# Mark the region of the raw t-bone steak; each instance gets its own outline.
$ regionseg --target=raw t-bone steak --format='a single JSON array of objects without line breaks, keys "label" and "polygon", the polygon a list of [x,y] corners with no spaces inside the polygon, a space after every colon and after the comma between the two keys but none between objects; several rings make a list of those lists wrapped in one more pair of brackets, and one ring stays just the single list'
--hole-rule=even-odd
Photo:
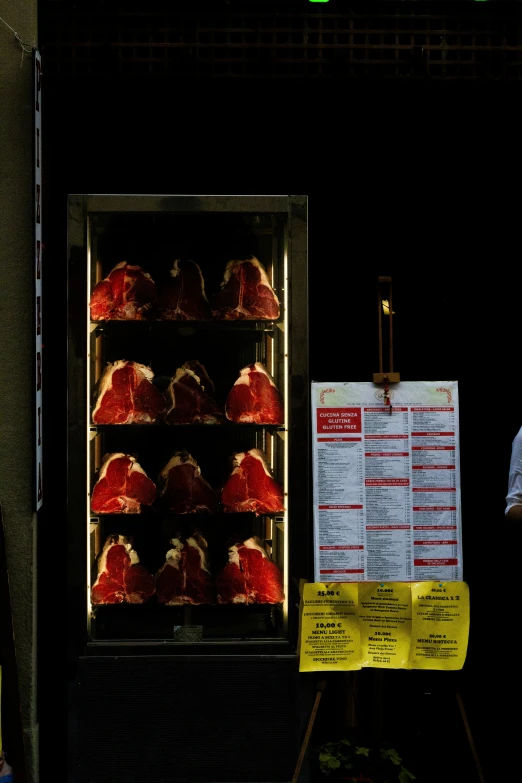
[{"label": "raw t-bone steak", "polygon": [[190,536],[171,539],[172,548],[166,553],[166,561],[156,573],[155,578],[157,598],[160,603],[167,605],[196,604],[206,604],[215,603],[215,587],[207,563],[207,542],[201,534],[196,531]]},{"label": "raw t-bone steak", "polygon": [[187,450],[182,450],[175,453],[161,472],[158,481],[158,507],[163,510],[170,511],[177,514],[202,513],[217,513],[219,502],[217,494],[201,474],[201,468]]},{"label": "raw t-bone steak", "polygon": [[127,603],[140,604],[144,603],[154,595],[155,589],[153,576],[143,566],[139,565],[139,558],[132,546],[132,541],[123,535],[110,535],[107,539],[98,561],[98,575],[91,591],[91,600],[93,604],[110,604]]},{"label": "raw t-bone steak", "polygon": [[148,476],[133,456],[121,453],[112,453],[105,456],[100,469],[98,480],[93,489],[91,499],[91,511],[96,514],[117,514],[121,513],[132,514],[141,513],[142,505],[150,506],[154,501],[156,494],[156,485]]},{"label": "raw t-bone steak", "polygon": [[217,599],[220,604],[230,603],[245,604],[274,604],[281,603],[284,599],[283,583],[281,570],[270,558],[266,549],[261,539],[255,536],[242,542],[238,542],[230,547],[228,551],[229,559],[228,563],[217,576]]},{"label": "raw t-bone steak", "polygon": [[159,320],[203,320],[212,318],[210,306],[205,291],[203,275],[198,264],[190,260],[174,260],[169,280],[162,287],[158,298]]},{"label": "raw t-bone steak", "polygon": [[204,368],[199,362],[191,360],[178,369],[170,382],[166,392],[167,406],[165,421],[169,424],[220,424],[224,422],[224,410],[213,398],[213,385]]},{"label": "raw t-bone steak", "polygon": [[152,383],[154,374],[150,367],[131,361],[120,360],[106,366],[99,382],[97,399],[92,418],[95,424],[137,424],[155,423],[160,420],[166,406],[166,401],[163,395]]},{"label": "raw t-bone steak", "polygon": [[282,424],[284,420],[284,409],[282,397],[272,377],[261,362],[256,362],[241,369],[239,376],[228,394],[225,404],[225,412],[228,420],[238,423],[273,424]]},{"label": "raw t-bone steak", "polygon": [[226,265],[223,279],[220,285],[221,290],[212,297],[212,313],[215,318],[225,320],[274,320],[280,317],[280,303],[269,281],[265,268],[256,257],[252,256],[246,259],[229,261]]},{"label": "raw t-bone steak", "polygon": [[93,290],[90,302],[91,321],[114,320],[144,320],[157,298],[156,286],[151,276],[138,265],[130,265],[125,262],[120,262],[113,269],[106,278],[98,283]]},{"label": "raw t-bone steak", "polygon": [[204,366],[197,360],[189,360],[184,363],[183,367],[188,368],[198,375],[201,384],[206,394],[213,397],[215,392],[214,382],[210,378]]},{"label": "raw t-bone steak", "polygon": [[221,501],[224,511],[235,513],[253,512],[258,516],[262,514],[280,513],[284,510],[283,493],[283,487],[273,478],[265,456],[261,450],[255,448],[245,452],[235,453],[232,458],[233,469],[221,492]]}]

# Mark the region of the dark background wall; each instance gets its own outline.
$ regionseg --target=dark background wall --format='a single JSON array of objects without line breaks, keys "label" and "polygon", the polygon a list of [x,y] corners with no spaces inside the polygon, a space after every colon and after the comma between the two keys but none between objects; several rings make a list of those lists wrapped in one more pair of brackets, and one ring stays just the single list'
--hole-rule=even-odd
[{"label": "dark background wall", "polygon": [[[412,743],[420,747],[434,770],[440,764],[450,780],[468,779],[450,758],[454,748],[441,730],[458,726],[459,745],[469,766],[469,748],[456,707],[456,692],[462,693],[488,783],[501,779],[499,771],[511,769],[513,732],[503,706],[513,686],[516,666],[502,661],[512,631],[510,592],[514,587],[519,532],[506,529],[504,507],[511,442],[522,421],[519,405],[520,373],[519,321],[522,280],[514,191],[521,160],[512,135],[516,106],[509,83],[455,81],[444,85],[425,81],[292,78],[221,79],[173,70],[160,77],[117,70],[113,56],[99,57],[91,72],[59,71],[53,58],[58,44],[49,31],[49,2],[41,4],[42,51],[44,68],[43,139],[45,217],[45,441],[54,472],[48,471],[46,506],[50,535],[39,542],[41,563],[66,557],[64,481],[66,434],[66,198],[68,193],[292,193],[309,195],[310,378],[319,381],[369,381],[378,368],[376,308],[377,276],[392,275],[394,296],[395,368],[404,380],[459,380],[464,571],[471,593],[471,630],[468,657],[462,673],[385,672],[383,687],[387,725],[402,724]],[[50,753],[52,728],[45,719],[52,690],[47,678],[40,678],[42,764]],[[362,672],[361,685],[367,705],[378,695],[370,672]],[[342,714],[334,682],[322,713]],[[55,627],[56,650],[64,650],[66,628]],[[62,41],[71,35],[62,17]],[[42,616],[39,628],[44,636],[48,624]]]},{"label": "dark background wall", "polygon": [[157,0],[145,4],[137,0],[42,0],[42,33],[45,38],[48,67],[53,74],[82,78],[105,70],[129,79],[140,77],[197,79],[203,77],[239,80],[259,77],[303,79],[320,79],[451,80],[510,81],[522,78],[522,16],[519,2],[458,0],[427,1],[421,0],[330,0],[326,3],[312,3],[307,0],[193,0],[189,2]]}]

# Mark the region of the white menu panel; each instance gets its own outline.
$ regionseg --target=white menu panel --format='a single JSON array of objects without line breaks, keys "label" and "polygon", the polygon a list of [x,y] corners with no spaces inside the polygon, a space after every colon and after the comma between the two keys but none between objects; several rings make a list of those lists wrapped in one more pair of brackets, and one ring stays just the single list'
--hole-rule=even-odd
[{"label": "white menu panel", "polygon": [[372,383],[312,383],[314,558],[314,582],[395,581],[463,581],[462,554],[458,407],[457,381],[419,382],[393,383],[389,392],[391,406],[383,405],[383,389]]}]

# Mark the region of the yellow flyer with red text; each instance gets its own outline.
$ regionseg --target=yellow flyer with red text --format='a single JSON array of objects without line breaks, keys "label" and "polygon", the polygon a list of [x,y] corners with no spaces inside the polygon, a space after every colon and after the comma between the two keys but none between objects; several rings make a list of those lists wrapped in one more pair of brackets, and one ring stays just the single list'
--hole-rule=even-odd
[{"label": "yellow flyer with red text", "polygon": [[387,668],[456,670],[462,668],[466,657],[469,632],[469,588],[465,582],[446,582],[424,581],[412,583],[407,582],[309,583],[304,585],[302,596],[300,638],[300,671],[357,670],[364,667]]}]

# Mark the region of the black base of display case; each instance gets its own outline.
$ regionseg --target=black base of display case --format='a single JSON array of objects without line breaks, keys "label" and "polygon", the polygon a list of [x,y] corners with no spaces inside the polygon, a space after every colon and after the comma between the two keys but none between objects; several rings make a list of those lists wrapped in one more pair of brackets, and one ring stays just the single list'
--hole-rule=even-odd
[{"label": "black base of display case", "polygon": [[246,783],[291,781],[299,749],[300,728],[298,691],[299,687],[298,657],[294,656],[197,655],[193,656],[88,656],[80,658],[77,679],[71,691],[69,783]]}]

